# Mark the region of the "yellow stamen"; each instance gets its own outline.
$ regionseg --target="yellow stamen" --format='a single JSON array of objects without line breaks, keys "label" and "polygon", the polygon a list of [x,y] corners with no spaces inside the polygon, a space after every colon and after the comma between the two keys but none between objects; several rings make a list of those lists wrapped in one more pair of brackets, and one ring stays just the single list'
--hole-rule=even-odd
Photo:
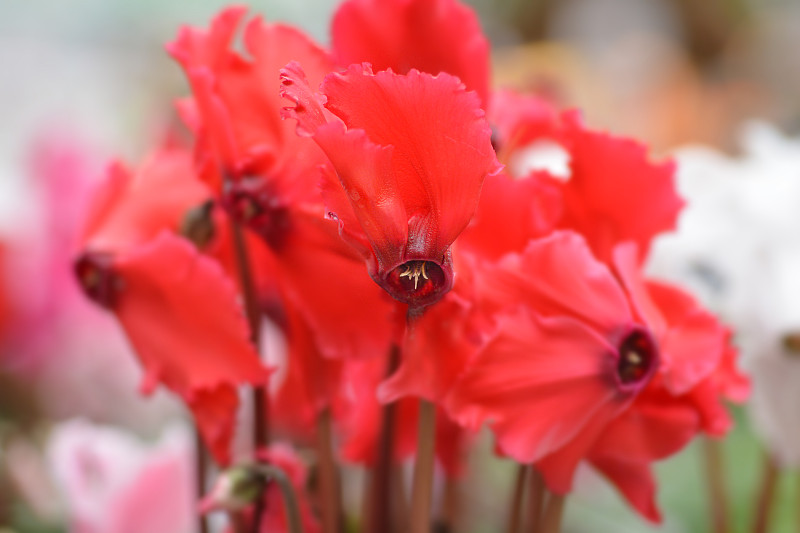
[{"label": "yellow stamen", "polygon": [[406,277],[414,279],[414,290],[417,290],[418,286],[419,278],[421,277],[425,280],[429,279],[426,272],[426,266],[425,261],[408,264],[406,266],[406,270],[400,274],[400,278]]}]

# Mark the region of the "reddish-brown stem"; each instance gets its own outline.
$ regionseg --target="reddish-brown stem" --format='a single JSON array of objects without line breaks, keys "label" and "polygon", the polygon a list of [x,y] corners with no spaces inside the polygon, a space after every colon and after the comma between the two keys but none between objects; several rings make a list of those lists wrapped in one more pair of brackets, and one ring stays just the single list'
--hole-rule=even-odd
[{"label": "reddish-brown stem", "polygon": [[234,533],[247,533],[247,526],[246,521],[244,517],[241,513],[234,512],[230,512],[228,515],[231,527]]},{"label": "reddish-brown stem", "polygon": [[[206,490],[207,468],[207,452],[202,437],[197,429],[195,431],[195,455],[196,491],[197,500],[199,501],[205,496]],[[208,521],[205,513],[198,513],[198,529],[200,533],[209,533]]]},{"label": "reddish-brown stem", "polygon": [[[369,492],[369,504],[366,508],[365,529],[366,533],[391,533],[392,527],[392,478],[395,432],[396,405],[393,401],[382,408],[381,426],[375,465],[372,470],[367,484]],[[399,365],[399,347],[393,344],[390,349],[386,373],[387,377],[394,373]]]},{"label": "reddish-brown stem", "polygon": [[320,491],[321,513],[323,529],[323,533],[339,533],[342,529],[342,519],[339,480],[339,475],[333,454],[332,429],[330,409],[325,409],[318,415],[316,442]]},{"label": "reddish-brown stem", "polygon": [[527,476],[528,466],[524,464],[519,464],[515,476],[508,522],[507,533],[519,533],[522,517],[522,504],[525,492],[525,483]]},{"label": "reddish-brown stem", "polygon": [[775,495],[779,472],[777,463],[769,453],[765,453],[764,470],[760,489],[757,498],[753,528],[753,533],[764,533],[769,530],[770,519]]},{"label": "reddish-brown stem", "polygon": [[417,451],[414,472],[412,489],[410,533],[429,533],[431,521],[431,506],[433,483],[435,448],[435,424],[436,418],[435,405],[427,400],[419,399],[419,414],[417,444]]},{"label": "reddish-brown stem", "polygon": [[[256,349],[260,349],[261,316],[256,289],[249,258],[244,232],[241,226],[232,219],[231,224],[239,279],[244,301],[246,314],[250,330],[251,340]],[[254,413],[254,444],[256,450],[265,447],[269,441],[268,398],[264,387],[254,387],[253,391]]]},{"label": "reddish-brown stem", "polygon": [[459,510],[461,494],[458,480],[448,476],[445,480],[443,491],[442,506],[439,519],[436,525],[435,533],[452,533],[455,531]]},{"label": "reddish-brown stem", "polygon": [[541,533],[560,533],[561,525],[565,502],[565,496],[549,493],[548,500],[541,517]]},{"label": "reddish-brown stem", "polygon": [[726,533],[729,531],[728,526],[727,500],[725,492],[724,470],[722,450],[720,442],[706,438],[704,441],[704,447],[707,477],[708,481],[708,492],[712,522],[712,526],[714,533]]},{"label": "reddish-brown stem", "polygon": [[530,533],[539,533],[542,527],[543,516],[542,516],[545,504],[545,498],[547,491],[544,481],[541,475],[533,465],[530,469],[528,500],[528,526],[527,531]]},{"label": "reddish-brown stem", "polygon": [[[246,314],[250,330],[251,340],[256,350],[260,351],[260,312],[255,284],[251,268],[244,232],[240,224],[230,217],[239,280],[244,300]],[[254,454],[266,447],[269,441],[268,396],[265,386],[254,386],[252,390],[253,410],[253,438]],[[258,533],[263,512],[263,498],[258,498],[255,504],[253,525],[254,531]]]},{"label": "reddish-brown stem", "polygon": [[402,465],[395,463],[392,467],[391,481],[392,501],[391,524],[392,528],[386,531],[402,532],[407,531],[408,526],[409,508],[406,486]]}]

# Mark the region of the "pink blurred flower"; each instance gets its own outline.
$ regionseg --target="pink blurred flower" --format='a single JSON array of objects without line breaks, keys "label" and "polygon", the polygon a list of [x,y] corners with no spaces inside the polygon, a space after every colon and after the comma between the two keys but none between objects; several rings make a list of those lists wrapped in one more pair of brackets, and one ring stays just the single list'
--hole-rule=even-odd
[{"label": "pink blurred flower", "polygon": [[190,533],[194,531],[195,513],[192,491],[193,484],[191,437],[180,427],[170,427],[156,444],[147,444],[120,429],[92,425],[88,422],[75,419],[56,426],[51,435],[47,453],[51,467],[64,500],[71,532],[80,533]]}]

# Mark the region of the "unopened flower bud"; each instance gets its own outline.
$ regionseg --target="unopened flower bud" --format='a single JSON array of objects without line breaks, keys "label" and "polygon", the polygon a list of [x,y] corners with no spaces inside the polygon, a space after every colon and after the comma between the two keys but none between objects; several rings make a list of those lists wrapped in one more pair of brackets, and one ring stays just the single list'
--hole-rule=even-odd
[{"label": "unopened flower bud", "polygon": [[238,511],[254,503],[262,492],[265,484],[265,477],[249,465],[239,465],[224,471],[220,474],[211,490],[199,503],[199,509],[202,514],[214,511]]}]

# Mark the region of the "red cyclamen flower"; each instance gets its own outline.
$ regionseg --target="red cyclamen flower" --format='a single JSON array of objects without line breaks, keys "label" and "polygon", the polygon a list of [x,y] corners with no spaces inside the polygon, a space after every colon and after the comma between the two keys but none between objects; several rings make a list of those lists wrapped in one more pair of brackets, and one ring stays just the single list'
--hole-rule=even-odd
[{"label": "red cyclamen flower", "polygon": [[216,460],[222,464],[228,463],[238,404],[237,386],[245,383],[260,384],[267,380],[270,372],[262,366],[249,339],[249,330],[234,286],[216,261],[199,253],[188,241],[175,234],[188,209],[209,199],[207,189],[194,179],[188,154],[177,150],[161,151],[133,175],[119,165],[112,167],[108,180],[98,192],[89,215],[84,238],[84,251],[74,265],[78,278],[89,298],[115,313],[144,367],[143,392],[148,393],[160,382],[183,398],[194,415],[199,429]]},{"label": "red cyclamen flower", "polygon": [[[562,494],[570,490],[576,465],[586,458],[608,475],[646,516],[657,521],[649,464],[681,449],[698,431],[724,431],[725,416],[718,399],[724,392],[714,377],[729,352],[727,331],[711,315],[695,306],[672,304],[663,312],[664,298],[652,299],[638,269],[636,247],[630,243],[614,249],[612,268],[594,259],[585,240],[573,232],[557,232],[546,238],[532,241],[522,254],[509,254],[496,263],[493,275],[479,278],[482,293],[490,306],[507,310],[499,315],[496,331],[445,400],[450,411],[464,425],[475,426],[486,420],[493,429],[501,451],[522,463],[535,463],[551,490]],[[619,461],[622,451],[627,450],[627,464]],[[656,442],[648,439],[647,434],[660,435]]]},{"label": "red cyclamen flower", "polygon": [[398,301],[420,308],[439,300],[452,286],[453,274],[449,247],[468,223],[475,209],[484,178],[500,169],[491,145],[491,132],[474,93],[467,92],[457,78],[443,73],[435,77],[413,70],[404,76],[385,71],[374,74],[367,65],[353,65],[343,74],[331,74],[324,79],[319,96],[312,91],[299,64],[291,63],[282,71],[283,94],[296,104],[286,110],[286,116],[298,119],[298,133],[313,137],[331,161],[335,174],[328,172],[323,187],[329,217],[339,221],[340,233],[365,257],[371,277]]}]

